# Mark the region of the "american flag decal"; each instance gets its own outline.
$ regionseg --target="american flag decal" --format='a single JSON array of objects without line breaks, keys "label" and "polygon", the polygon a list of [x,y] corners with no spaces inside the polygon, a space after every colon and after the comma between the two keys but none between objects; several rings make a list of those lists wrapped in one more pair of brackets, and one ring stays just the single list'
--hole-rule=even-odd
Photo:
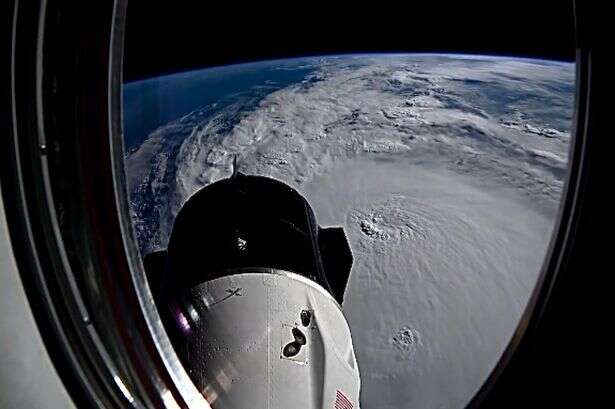
[{"label": "american flag decal", "polygon": [[353,407],[352,403],[350,401],[344,394],[344,393],[339,390],[336,391],[335,409],[352,409]]}]

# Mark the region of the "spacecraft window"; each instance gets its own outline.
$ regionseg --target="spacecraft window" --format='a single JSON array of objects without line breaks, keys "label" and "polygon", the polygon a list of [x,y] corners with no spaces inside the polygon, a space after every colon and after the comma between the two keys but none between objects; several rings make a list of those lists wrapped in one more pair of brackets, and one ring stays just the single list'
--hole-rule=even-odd
[{"label": "spacecraft window", "polygon": [[[184,8],[165,9],[157,20],[134,9],[125,22],[140,36],[124,35],[125,0],[72,5],[52,0],[43,2],[20,2],[7,54],[15,61],[6,93],[11,135],[2,154],[2,191],[12,243],[19,268],[37,324],[64,383],[79,406],[167,406],[208,407],[204,401],[222,397],[237,378],[224,354],[179,362],[192,329],[209,325],[244,352],[257,351],[259,345],[244,344],[236,332],[244,330],[272,342],[259,319],[288,312],[291,338],[275,343],[275,355],[302,356],[318,352],[320,338],[341,338],[335,354],[361,387],[361,407],[462,407],[502,371],[551,288],[571,226],[585,149],[575,137],[575,90],[586,90],[588,58],[579,53],[581,64],[515,53],[504,55],[398,52],[376,48],[361,54],[330,53],[269,54],[241,60],[210,52],[231,37],[203,43],[201,36],[159,27],[192,27],[186,20],[203,17]],[[305,201],[290,203],[259,187],[246,206],[214,196],[197,206],[198,218],[180,216],[194,197],[226,180],[262,176],[296,190]],[[258,286],[238,286],[235,272],[248,267],[263,275],[274,268],[304,275],[278,274],[311,290],[288,296],[291,285],[263,309],[243,305]],[[193,375],[213,356],[225,368],[207,387],[196,387]],[[167,39],[200,63],[185,65],[163,46]],[[175,283],[183,290],[205,289],[190,305],[174,295]],[[185,331],[182,338],[166,332],[162,320],[173,318]],[[136,67],[157,67],[153,60],[167,64],[121,79],[122,62],[133,75]],[[269,276],[260,281],[263,300],[270,295]],[[153,286],[143,267],[166,279]],[[211,299],[223,301],[215,305],[231,316],[211,314]],[[335,250],[344,246],[352,251],[341,258]],[[187,234],[172,240],[177,225]],[[267,30],[259,20],[254,38]],[[576,111],[580,123],[589,111]],[[287,30],[289,36],[311,31]],[[225,283],[216,294],[213,282]],[[329,289],[334,299],[313,284]]]},{"label": "spacecraft window", "polygon": [[[240,173],[276,179],[297,190],[308,202],[320,227],[343,227],[354,260],[342,307],[350,328],[359,369],[370,376],[362,377],[362,406],[420,407],[465,407],[485,382],[521,330],[543,281],[543,268],[550,253],[566,191],[573,138],[576,66],[573,57],[566,59],[537,58],[528,54],[386,53],[376,49],[371,53],[303,56],[281,59],[255,58],[248,62],[203,56],[203,63],[125,82],[123,92],[125,160],[136,239],[142,254],[167,247],[182,204],[199,191],[232,176],[235,157]],[[215,270],[231,260],[237,268],[283,258],[287,268],[311,277],[310,251],[293,256],[293,248],[302,247],[300,238],[276,234],[278,227],[250,214],[248,232],[218,240],[196,249],[204,238],[182,247],[197,264],[210,254]],[[231,223],[212,208],[204,216],[225,226]],[[311,325],[310,316],[300,315],[304,327]],[[230,250],[217,251],[226,241]]]},{"label": "spacecraft window", "polygon": [[[371,54],[264,61],[183,72],[125,84],[123,97],[127,172],[137,240],[143,253],[167,245],[178,206],[204,187],[231,176],[234,157],[246,175],[262,175],[282,181],[306,196],[319,224],[344,227],[355,260],[342,305],[351,328],[359,369],[378,376],[363,378],[364,404],[382,404],[380,393],[392,374],[413,388],[400,388],[386,397],[389,405],[399,407],[402,401],[413,407],[463,407],[481,386],[511,340],[539,279],[565,188],[572,129],[575,82],[575,63],[512,57],[442,54]],[[182,247],[196,263],[211,258],[215,271],[226,262],[238,267],[280,259],[290,271],[310,260],[309,247],[301,257],[292,254],[302,243],[293,236],[275,234],[278,227],[255,214],[247,217],[250,228],[239,235],[245,242],[244,250],[237,250],[237,237],[229,236],[229,251],[216,251],[225,241],[222,236],[202,237]],[[233,224],[216,210],[206,210],[205,218]],[[433,390],[434,383],[456,392],[445,398]],[[373,339],[381,339],[385,346],[375,345]],[[435,362],[430,351],[443,358]],[[462,382],[456,374],[469,374]],[[309,276],[310,268],[298,270]]]}]

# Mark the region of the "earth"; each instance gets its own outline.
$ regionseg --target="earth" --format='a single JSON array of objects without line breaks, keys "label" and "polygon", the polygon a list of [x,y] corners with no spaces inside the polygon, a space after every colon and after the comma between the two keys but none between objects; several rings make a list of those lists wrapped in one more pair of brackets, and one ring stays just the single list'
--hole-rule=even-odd
[{"label": "earth", "polygon": [[184,202],[199,189],[230,174],[235,154],[242,173],[271,176],[292,185],[309,199],[321,226],[344,226],[353,251],[354,263],[343,307],[350,325],[362,380],[361,401],[362,409],[461,408],[472,398],[496,364],[513,333],[537,281],[553,229],[566,174],[574,96],[574,64],[506,57],[407,54],[329,56],[252,63],[174,74],[124,85],[124,120],[127,176],[132,216],[140,250],[144,253],[166,247],[174,218]]}]

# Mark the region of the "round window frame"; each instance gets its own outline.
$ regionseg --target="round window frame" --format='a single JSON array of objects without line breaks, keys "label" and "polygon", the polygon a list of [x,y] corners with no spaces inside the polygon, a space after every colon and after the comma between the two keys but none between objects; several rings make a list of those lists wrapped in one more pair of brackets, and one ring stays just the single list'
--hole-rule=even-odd
[{"label": "round window frame", "polygon": [[[11,108],[2,122],[9,137],[8,146],[0,156],[2,189],[11,239],[21,277],[38,326],[52,359],[75,403],[95,407],[144,407],[149,406],[210,407],[190,380],[174,352],[158,316],[135,243],[129,213],[123,166],[121,88],[121,66],[126,0],[77,5],[48,0],[39,2],[14,2],[11,47],[11,70],[8,92],[1,94]],[[532,342],[558,277],[573,249],[572,237],[578,229],[581,215],[580,207],[590,173],[588,157],[592,147],[590,109],[595,101],[591,91],[598,85],[595,78],[591,81],[595,63],[593,44],[578,36],[575,118],[568,173],[556,225],[537,284],[513,338],[491,374],[469,405],[473,409],[492,399],[493,390],[512,363],[527,360],[527,345]],[[52,157],[64,149],[72,153],[69,142],[79,142],[78,137],[86,137],[94,142],[82,145],[73,153],[91,174],[74,174],[72,179],[56,180]],[[72,242],[62,235],[68,216],[57,209],[57,191],[73,199],[79,212],[69,216],[71,229],[83,228],[81,235],[71,232]],[[101,273],[92,289],[83,292],[75,271]],[[78,118],[71,130],[63,129],[71,137],[61,136],[51,122],[74,117]],[[92,308],[91,294],[101,291],[99,312]],[[136,301],[119,308],[117,302],[132,294]],[[56,41],[72,35],[80,39],[77,43]],[[577,27],[590,24],[577,14]],[[96,197],[110,206],[91,205]],[[116,348],[128,342],[140,348]],[[89,243],[79,243],[74,237],[86,237]],[[84,183],[97,177],[105,183]],[[71,101],[66,105],[49,103],[52,101]],[[65,74],[69,72],[75,74],[74,83]],[[73,56],[62,62],[58,56]],[[105,327],[109,324],[109,334],[103,334]],[[80,258],[69,255],[84,252]]]}]

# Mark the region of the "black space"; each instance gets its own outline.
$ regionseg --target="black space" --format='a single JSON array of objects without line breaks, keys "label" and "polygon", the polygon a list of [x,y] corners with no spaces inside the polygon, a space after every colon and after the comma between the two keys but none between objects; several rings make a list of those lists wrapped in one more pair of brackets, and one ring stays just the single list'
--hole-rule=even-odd
[{"label": "black space", "polygon": [[290,2],[274,5],[260,3],[185,1],[165,2],[146,0],[128,0],[124,69],[125,81],[157,76],[161,74],[232,63],[297,56],[365,52],[453,52],[520,56],[570,61],[574,59],[574,29],[572,1],[493,1],[487,4],[476,2],[405,2],[398,4],[387,2],[357,2],[340,4],[313,2]]}]

